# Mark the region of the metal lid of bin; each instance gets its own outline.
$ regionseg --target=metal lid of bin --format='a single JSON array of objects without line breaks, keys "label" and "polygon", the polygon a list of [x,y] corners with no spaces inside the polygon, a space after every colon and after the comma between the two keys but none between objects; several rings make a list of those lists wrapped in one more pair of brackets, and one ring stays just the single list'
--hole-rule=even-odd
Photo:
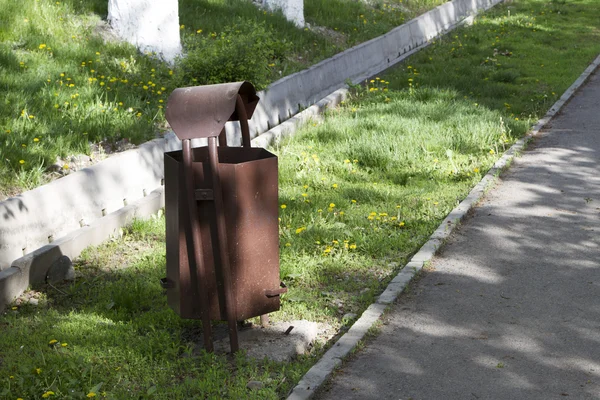
[{"label": "metal lid of bin", "polygon": [[168,99],[165,116],[178,138],[182,140],[187,139],[215,137],[219,135],[226,122],[240,120],[236,108],[236,103],[238,95],[242,98],[247,118],[251,118],[259,99],[256,95],[256,91],[252,83],[240,82],[191,87],[179,88],[174,90]]}]

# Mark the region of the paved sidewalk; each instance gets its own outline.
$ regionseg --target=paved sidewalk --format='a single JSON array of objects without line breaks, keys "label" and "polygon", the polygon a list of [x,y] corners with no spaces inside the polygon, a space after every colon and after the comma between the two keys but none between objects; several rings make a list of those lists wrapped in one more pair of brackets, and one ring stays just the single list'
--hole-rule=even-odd
[{"label": "paved sidewalk", "polygon": [[332,382],[319,391],[316,399],[564,399],[600,399],[600,72],[596,71],[559,115],[548,124],[543,132],[514,163],[433,261],[433,271],[426,272],[409,294],[402,295],[386,318],[380,334],[336,373]]}]

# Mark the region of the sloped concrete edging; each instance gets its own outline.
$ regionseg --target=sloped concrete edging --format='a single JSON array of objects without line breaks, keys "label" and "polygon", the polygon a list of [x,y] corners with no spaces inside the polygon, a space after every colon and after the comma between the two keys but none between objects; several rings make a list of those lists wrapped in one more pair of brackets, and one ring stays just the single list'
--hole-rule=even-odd
[{"label": "sloped concrete edging", "polygon": [[430,262],[438,250],[460,222],[465,218],[467,214],[480,200],[484,195],[486,191],[495,181],[502,169],[506,168],[515,156],[524,149],[529,139],[537,135],[545,126],[564,106],[600,65],[600,56],[598,56],[550,109],[545,116],[538,121],[525,136],[513,144],[493,166],[462,202],[450,212],[426,242],[399,273],[395,276],[375,302],[369,306],[361,316],[353,325],[321,358],[303,377],[290,393],[286,400],[306,400],[312,398],[318,389],[367,334],[369,329],[382,317],[388,306],[393,303],[426,263]]},{"label": "sloped concrete edging", "polygon": [[163,188],[159,187],[145,197],[106,216],[26,255],[14,261],[10,268],[0,271],[0,311],[31,285],[40,284],[46,282],[46,276],[51,265],[62,256],[66,256],[71,259],[77,257],[86,247],[100,244],[107,239],[118,235],[120,228],[130,223],[136,218],[148,217],[164,206],[164,199]]}]

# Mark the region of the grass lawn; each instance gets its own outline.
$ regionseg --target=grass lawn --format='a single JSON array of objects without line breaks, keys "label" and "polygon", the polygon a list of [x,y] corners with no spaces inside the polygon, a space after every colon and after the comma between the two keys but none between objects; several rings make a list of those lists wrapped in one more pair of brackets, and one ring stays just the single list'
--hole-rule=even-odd
[{"label": "grass lawn", "polygon": [[[443,0],[404,1],[400,0],[375,1],[370,4],[349,0],[306,0],[305,17],[311,28],[298,29],[281,15],[260,10],[248,0],[183,0],[179,2],[182,43],[188,56],[171,67],[149,54],[139,54],[133,46],[105,38],[107,29],[102,20],[107,14],[107,0],[26,1],[0,0],[0,191],[0,199],[40,185],[52,178],[46,171],[60,157],[64,160],[73,155],[90,154],[90,144],[110,146],[117,142],[140,143],[156,137],[167,128],[162,110],[168,96],[175,87],[247,80],[262,88],[281,77],[302,69],[349,47],[384,33],[416,15],[441,4]],[[60,164],[65,171],[70,167],[67,161]]]},{"label": "grass lawn", "polygon": [[[477,18],[474,25],[456,30],[392,70],[356,88],[351,99],[328,114],[323,123],[312,124],[271,150],[279,155],[281,277],[291,291],[282,297],[282,310],[271,315],[273,320],[307,319],[324,322],[343,332],[352,322],[349,313],[360,315],[446,216],[486,172],[503,151],[526,132],[600,52],[600,9],[596,0],[562,1],[519,0],[500,6]],[[80,398],[93,395],[109,398],[236,398],[283,398],[326,347],[319,346],[311,353],[289,364],[248,359],[242,353],[231,358],[192,351],[201,323],[179,319],[168,307],[158,280],[165,275],[164,220],[160,216],[145,222],[136,222],[122,237],[86,251],[77,262],[77,279],[72,283],[44,287],[25,294],[40,298],[37,307],[21,301],[0,318],[3,339],[0,343],[0,395],[4,398],[38,398],[53,391],[51,398]],[[265,383],[257,393],[245,388],[250,379]]]}]

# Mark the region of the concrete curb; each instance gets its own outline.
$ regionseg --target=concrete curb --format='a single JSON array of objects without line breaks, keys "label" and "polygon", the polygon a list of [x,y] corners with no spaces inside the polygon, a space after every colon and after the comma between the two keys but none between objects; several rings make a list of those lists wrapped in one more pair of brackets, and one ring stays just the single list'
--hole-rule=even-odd
[{"label": "concrete curb", "polygon": [[136,218],[148,217],[164,206],[164,200],[163,187],[155,190],[145,197],[102,218],[28,254],[14,261],[11,267],[0,272],[0,310],[12,301],[29,286],[44,283],[50,266],[63,255],[72,259],[80,254],[86,247],[100,244],[109,238],[119,235],[120,228],[130,223]]},{"label": "concrete curb", "polygon": [[268,131],[258,136],[251,141],[252,147],[260,147],[267,148],[271,143],[276,143],[282,139],[292,134],[303,125],[309,121],[322,119],[321,115],[328,109],[334,108],[347,98],[348,94],[348,89],[339,89],[329,95],[307,109],[297,114],[293,117]]},{"label": "concrete curb", "polygon": [[303,377],[287,398],[287,400],[304,400],[312,398],[316,391],[329,377],[337,366],[347,357],[360,341],[364,339],[368,331],[379,319],[384,313],[387,307],[394,302],[425,264],[431,261],[438,250],[456,227],[484,195],[487,189],[495,182],[498,175],[512,160],[515,156],[524,149],[528,140],[539,133],[544,127],[564,106],[600,65],[600,56],[598,56],[550,109],[545,116],[536,123],[526,136],[511,146],[458,206],[450,212],[426,242],[399,273],[392,280],[384,291],[373,304],[369,306],[348,332],[341,337]]}]

